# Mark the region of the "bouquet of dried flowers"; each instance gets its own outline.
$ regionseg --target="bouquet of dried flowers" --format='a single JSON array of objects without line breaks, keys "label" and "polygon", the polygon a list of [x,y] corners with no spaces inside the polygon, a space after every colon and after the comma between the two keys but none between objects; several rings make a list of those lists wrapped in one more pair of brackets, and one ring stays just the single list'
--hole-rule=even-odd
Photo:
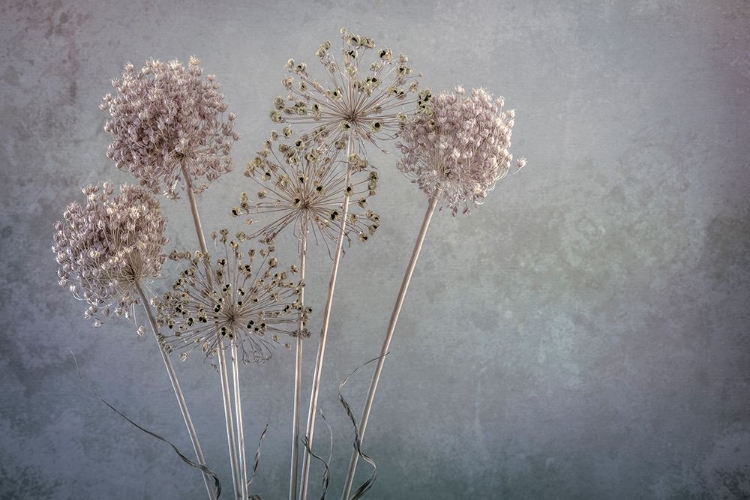
[{"label": "bouquet of dried flowers", "polygon": [[[240,138],[214,75],[204,76],[199,60],[191,58],[187,67],[178,62],[148,61],[139,72],[129,63],[121,77],[112,81],[116,92],[105,96],[101,108],[110,113],[105,129],[113,138],[106,155],[140,181],[140,186],[124,185],[115,197],[112,184],[85,186],[86,204],[71,203],[55,227],[53,251],[57,256],[60,283],[88,305],[85,314],[97,326],[113,315],[136,320],[135,308],[143,308],[148,325],[135,324],[139,336],[149,328],[155,337],[193,445],[196,462],[182,458],[201,470],[209,499],[218,499],[221,491],[219,480],[207,465],[170,357],[176,352],[183,361],[195,348],[217,362],[235,499],[260,498],[250,494],[239,374],[243,364],[268,359],[275,344],[294,350],[289,500],[307,499],[320,385],[337,278],[345,242],[370,240],[380,227],[380,217],[370,207],[370,198],[376,194],[380,172],[368,159],[368,147],[386,151],[391,142],[401,154],[396,167],[427,195],[427,208],[394,307],[360,419],[341,396],[341,401],[355,429],[354,448],[341,498],[360,498],[373,486],[374,474],[351,494],[358,459],[374,462],[361,452],[370,412],[407,289],[435,209],[446,205],[454,215],[480,204],[511,167],[510,141],[515,113],[482,88],[466,93],[462,87],[435,95],[421,88],[406,56],[376,45],[374,40],[342,29],[340,54],[327,40],[316,50],[324,78],[317,80],[305,64],[288,60],[283,94],[275,97],[270,117],[281,129],[274,130],[244,171],[251,185],[227,211],[235,218],[245,218],[241,229],[220,228],[209,233],[213,244],[209,250],[195,197],[221,175],[232,172],[231,145]],[[308,329],[312,312],[305,302],[308,243],[324,242],[332,263],[319,335],[314,339]],[[185,193],[195,229],[197,248],[167,250],[166,219],[161,213],[158,194],[177,201]],[[302,430],[302,395],[304,343],[318,341],[306,423]],[[275,255],[275,238],[287,231],[295,236],[299,261],[284,266]],[[179,268],[179,277],[160,294],[151,292],[166,262]]]}]

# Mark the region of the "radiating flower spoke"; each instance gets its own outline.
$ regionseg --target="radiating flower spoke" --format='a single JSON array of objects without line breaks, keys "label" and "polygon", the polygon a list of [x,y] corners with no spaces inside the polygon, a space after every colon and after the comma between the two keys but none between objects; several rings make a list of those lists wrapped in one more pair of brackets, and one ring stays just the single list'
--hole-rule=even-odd
[{"label": "radiating flower spoke", "polygon": [[281,270],[272,246],[261,249],[246,248],[247,238],[243,233],[238,233],[235,239],[229,240],[227,229],[212,235],[220,251],[211,268],[212,278],[208,278],[203,256],[199,252],[195,254],[172,252],[170,259],[183,262],[185,267],[172,289],[158,301],[159,323],[173,333],[168,338],[170,345],[177,349],[187,349],[182,355],[183,360],[191,349],[198,347],[208,355],[213,355],[223,338],[234,339],[241,349],[243,361],[261,361],[269,358],[274,344],[290,345],[281,339],[283,335],[296,335],[300,306],[297,300],[301,284],[292,278],[293,271]]},{"label": "radiating flower spoke", "polygon": [[[301,124],[307,129],[311,126],[310,136],[316,144],[324,144],[343,150],[350,134],[355,142],[359,155],[366,156],[366,143],[379,147],[378,142],[396,138],[407,116],[403,110],[414,104],[422,108],[429,99],[429,90],[420,91],[419,86],[408,63],[408,57],[402,54],[395,58],[390,49],[384,48],[377,49],[374,40],[341,29],[342,45],[340,63],[331,52],[331,43],[327,41],[320,45],[317,55],[327,75],[327,81],[320,83],[308,73],[307,65],[290,59],[287,63],[287,70],[292,75],[281,81],[288,93],[286,97],[276,96],[270,117],[274,121],[280,123]],[[370,63],[364,62],[374,51],[374,60]]]}]

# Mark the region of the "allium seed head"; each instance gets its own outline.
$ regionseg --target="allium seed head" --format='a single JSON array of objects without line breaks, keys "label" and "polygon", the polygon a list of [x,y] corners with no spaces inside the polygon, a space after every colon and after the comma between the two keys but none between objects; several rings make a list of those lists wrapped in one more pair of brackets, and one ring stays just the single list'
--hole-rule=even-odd
[{"label": "allium seed head", "polygon": [[[247,167],[245,175],[254,179],[260,188],[254,195],[242,194],[239,205],[232,210],[233,215],[246,214],[270,217],[271,221],[250,235],[252,237],[260,236],[263,241],[271,241],[289,225],[298,236],[303,230],[336,242],[339,235],[343,200],[347,194],[351,200],[346,223],[346,237],[356,234],[360,241],[365,241],[374,234],[379,225],[379,216],[367,209],[367,199],[376,193],[378,176],[365,159],[355,153],[348,158],[347,164],[352,170],[352,179],[359,179],[346,185],[346,168],[341,168],[336,164],[342,162],[329,156],[330,149],[316,145],[305,136],[295,139],[291,138],[291,144],[285,143],[276,144],[273,140],[279,134],[272,134],[272,140],[266,141],[266,146]],[[248,224],[254,223],[253,219],[248,219]]]},{"label": "allium seed head", "polygon": [[[365,143],[376,145],[378,141],[392,139],[399,134],[402,122],[399,116],[400,110],[408,105],[425,106],[425,91],[421,92],[404,55],[394,59],[391,49],[383,48],[375,50],[376,44],[372,39],[354,34],[342,28],[341,33],[342,43],[340,60],[331,53],[331,43],[327,41],[321,44],[316,54],[327,75],[325,83],[320,83],[309,74],[306,65],[290,59],[285,66],[292,75],[281,81],[288,93],[286,97],[278,96],[274,101],[274,108],[270,116],[274,122],[311,126],[312,130],[306,129],[316,144],[324,144],[342,149],[350,134],[356,145],[358,154],[365,156]],[[369,55],[373,55],[371,62],[365,62]]]},{"label": "allium seed head", "polygon": [[[239,140],[239,134],[234,131],[235,115],[230,113],[224,118],[227,105],[212,74],[203,79],[199,60],[192,56],[187,68],[178,61],[164,62],[150,59],[140,71],[136,71],[131,64],[126,65],[122,77],[111,82],[117,95],[106,94],[100,107],[109,111],[111,118],[104,126],[113,138],[106,155],[116,162],[118,168],[127,170],[140,180],[142,184],[155,192],[161,191],[172,199],[178,198],[180,182],[190,182],[194,192],[201,192],[214,180],[232,168],[230,152],[234,141]],[[184,180],[183,167],[189,178]]]},{"label": "allium seed head", "polygon": [[[513,158],[509,151],[514,112],[510,110],[503,110],[502,98],[496,100],[483,89],[475,89],[467,96],[459,85],[453,93],[442,93],[432,98],[425,110],[407,121],[397,146],[401,149],[402,155],[397,167],[431,197],[439,190],[443,198],[455,216],[460,205],[464,205],[464,213],[468,213],[471,205],[480,205],[496,184],[509,170]],[[519,169],[525,164],[525,160],[518,160]]]},{"label": "allium seed head", "polygon": [[[236,240],[230,240],[228,229],[212,235],[219,251],[216,260],[210,263],[211,277],[207,276],[206,262],[201,254],[173,252],[169,258],[183,261],[186,266],[170,291],[157,301],[158,321],[169,345],[176,349],[200,348],[207,356],[214,355],[222,338],[233,339],[240,348],[244,361],[261,361],[269,358],[272,345],[280,342],[280,335],[296,335],[300,315],[298,297],[301,284],[291,279],[292,271],[286,272],[280,269],[279,264],[270,247],[257,250],[247,247],[247,236],[238,234]],[[308,315],[303,315],[303,328]],[[188,351],[181,356],[185,360]]]},{"label": "allium seed head", "polygon": [[102,186],[90,185],[82,188],[88,199],[84,206],[74,202],[68,206],[62,220],[55,224],[54,244],[52,249],[60,266],[58,273],[60,285],[67,286],[78,299],[85,300],[89,305],[84,317],[93,318],[97,324],[101,324],[101,316],[108,316],[112,313],[129,317],[131,306],[140,302],[136,284],[158,275],[166,257],[162,250],[167,241],[164,235],[166,220],[161,213],[159,201],[147,190],[137,186],[125,185],[120,188],[120,193],[112,199],[113,189],[108,182]]}]

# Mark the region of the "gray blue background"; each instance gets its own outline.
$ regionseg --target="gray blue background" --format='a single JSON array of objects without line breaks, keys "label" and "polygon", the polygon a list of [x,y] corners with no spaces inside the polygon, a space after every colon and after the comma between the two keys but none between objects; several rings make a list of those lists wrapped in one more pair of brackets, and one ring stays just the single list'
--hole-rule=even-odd
[{"label": "gray blue background", "polygon": [[[152,337],[137,338],[129,323],[114,320],[98,331],[82,318],[84,306],[58,285],[52,245],[53,224],[86,183],[132,181],[106,158],[105,113],[97,107],[127,60],[139,67],[148,57],[183,60],[197,54],[207,72],[216,74],[243,138],[234,149],[236,168],[198,198],[207,229],[238,223],[227,214],[242,190],[252,190],[241,172],[272,128],[267,116],[290,56],[317,71],[314,52],[324,39],[337,43],[341,26],[408,55],[423,84],[435,91],[484,86],[517,110],[512,152],[529,159],[526,169],[501,181],[484,204],[467,217],[435,214],[385,369],[366,440],[366,451],[379,465],[372,499],[750,499],[750,41],[750,3],[741,0],[531,1],[223,1],[3,1],[0,5],[0,431],[0,499],[139,499],[204,498],[202,480],[165,445],[139,432],[96,400],[78,377],[71,352],[77,357],[84,381],[122,411],[187,451],[191,448]],[[381,189],[371,205],[381,214],[381,230],[368,244],[352,246],[342,264],[323,379],[322,406],[335,435],[330,498],[338,497],[353,434],[336,399],[337,384],[361,363],[376,356],[427,199],[395,169],[396,154],[371,156],[381,172]],[[253,490],[267,500],[286,498],[293,354],[280,349],[272,360],[243,371],[247,443],[251,454],[266,423],[270,424]],[[227,493],[231,487],[217,374],[196,355],[177,368],[210,464],[220,475]],[[173,246],[195,246],[187,205],[164,200]],[[324,247],[312,248],[308,296],[320,313],[329,265]],[[370,376],[366,367],[348,383],[346,395],[358,409]],[[326,429],[318,430],[319,452],[326,454]],[[312,341],[305,352],[308,369],[316,350]],[[313,491],[318,498],[320,469],[316,465]],[[168,280],[153,282],[151,290],[162,291]],[[279,243],[294,255],[293,240]]]}]

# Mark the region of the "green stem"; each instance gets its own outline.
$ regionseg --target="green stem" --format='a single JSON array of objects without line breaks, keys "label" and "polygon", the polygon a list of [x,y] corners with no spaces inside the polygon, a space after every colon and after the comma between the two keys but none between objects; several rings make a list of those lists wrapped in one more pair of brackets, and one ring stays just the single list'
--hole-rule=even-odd
[{"label": "green stem", "polygon": [[[394,306],[385,337],[369,389],[363,413],[360,420],[358,438],[360,445],[362,445],[373,402],[385,360],[388,353],[398,319],[407,291],[413,273],[432,217],[441,194],[440,189],[432,195],[409,262]],[[343,492],[342,499],[347,500],[350,493],[359,456],[356,448],[351,457],[348,473]]]},{"label": "green stem", "polygon": [[[173,389],[196,455],[199,464],[205,466],[206,462],[202,450],[201,446],[182,391],[173,366],[170,359],[161,342],[159,336],[157,323],[154,315],[143,289],[137,280],[135,285],[145,310],[153,333],[158,346]],[[210,477],[207,473],[203,472],[203,478],[208,493],[209,499],[216,500],[216,495],[211,483]]]}]

